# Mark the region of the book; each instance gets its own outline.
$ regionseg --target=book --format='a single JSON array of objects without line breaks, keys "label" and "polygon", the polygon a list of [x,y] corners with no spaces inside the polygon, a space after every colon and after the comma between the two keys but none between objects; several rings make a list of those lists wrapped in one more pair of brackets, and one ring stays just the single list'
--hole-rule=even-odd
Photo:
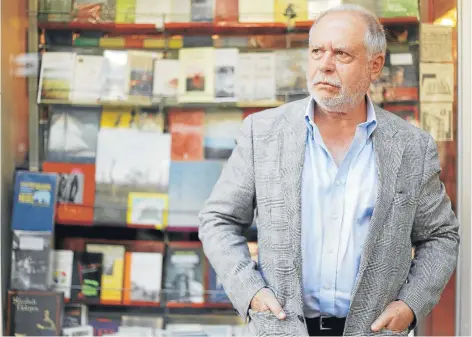
[{"label": "book", "polygon": [[49,135],[47,153],[47,161],[52,162],[87,163],[94,163],[96,155],[97,141],[101,108],[97,107],[69,106],[67,105],[53,105],[49,131]]},{"label": "book", "polygon": [[[100,98],[102,102],[107,102],[126,101],[128,97],[127,93],[128,93],[127,87],[128,81],[127,71],[128,67],[128,55],[127,51],[117,50],[105,50],[103,54],[105,61],[101,78],[102,80],[101,88],[102,88]],[[116,0],[119,1],[135,1],[133,0]]]},{"label": "book", "polygon": [[116,8],[115,23],[134,23],[136,18],[136,0],[116,0]]},{"label": "book", "polygon": [[88,319],[88,310],[86,305],[82,304],[75,304],[67,303],[64,309],[63,324],[63,328],[75,327],[87,325]]},{"label": "book", "polygon": [[240,132],[242,125],[242,111],[238,109],[230,109],[220,110],[214,109],[212,110],[208,110],[205,114],[204,148],[205,159],[216,160],[227,160],[231,156],[232,152],[236,145],[236,140]]},{"label": "book", "polygon": [[103,261],[104,257],[102,253],[95,253],[79,251],[74,252],[71,296],[71,300],[75,302],[84,302],[88,304],[96,304],[100,302],[102,289],[102,283]]},{"label": "book", "polygon": [[153,70],[154,60],[157,58],[163,58],[161,53],[157,53],[145,51],[138,51],[134,50],[132,51],[128,51],[128,67],[127,71],[128,79],[128,98],[131,103],[147,105],[151,103],[153,90],[152,86],[153,82]]},{"label": "book", "polygon": [[64,307],[64,300],[63,293],[50,292],[44,291],[20,291],[8,290],[7,309],[7,319],[6,336],[60,336],[62,327],[62,319]]},{"label": "book", "polygon": [[77,55],[75,59],[74,80],[73,79],[72,87],[69,99],[73,102],[80,103],[96,103],[100,98],[100,94],[102,81],[101,77],[105,63],[105,58],[100,55]]},{"label": "book", "polygon": [[206,272],[206,262],[200,242],[169,242],[165,263],[165,280],[164,284],[167,291],[165,295],[167,303],[204,303],[204,295],[205,283],[204,276]]},{"label": "book", "polygon": [[125,263],[126,267],[124,293],[124,304],[141,303],[160,303],[161,284],[163,268],[163,254],[156,252],[127,252]]},{"label": "book", "polygon": [[92,244],[86,244],[86,252],[93,253],[103,253],[102,285],[101,296],[101,303],[122,303],[122,295],[124,271],[125,247],[122,245]]},{"label": "book", "polygon": [[203,110],[185,110],[173,109],[169,111],[169,129],[172,138],[171,153],[171,160],[176,161],[192,161],[203,160],[204,156],[203,146],[204,134],[204,122],[205,114]]},{"label": "book", "polygon": [[180,65],[179,88],[179,94],[178,101],[182,103],[189,102],[212,102],[214,95],[214,75],[215,51],[213,47],[202,47],[198,48],[182,48],[179,53]]},{"label": "book", "polygon": [[17,290],[39,290],[46,291],[51,290],[51,272],[53,265],[53,260],[51,256],[53,241],[53,237],[51,232],[30,231],[14,230],[12,240],[12,267],[10,275],[10,288]]},{"label": "book", "polygon": [[238,58],[239,50],[236,48],[222,48],[220,49],[215,49],[215,66],[214,75],[215,73],[214,87],[215,91],[214,96],[216,101],[229,102],[236,102],[236,69],[238,62]]},{"label": "book", "polygon": [[191,0],[191,20],[195,22],[212,22],[214,17],[214,0]]},{"label": "book", "polygon": [[39,104],[45,100],[68,101],[70,97],[72,85],[75,74],[75,63],[76,53],[70,52],[47,52],[42,55],[37,103]]},{"label": "book", "polygon": [[57,292],[63,292],[65,300],[71,300],[71,295],[73,272],[74,252],[70,250],[62,250],[58,249],[53,251],[52,259],[53,261],[53,266],[51,274],[53,290]]},{"label": "book", "polygon": [[168,189],[171,142],[170,135],[155,131],[146,131],[138,129],[123,129],[101,128],[99,136],[95,181],[96,185],[94,220],[103,224],[126,225],[128,216],[128,204],[133,202],[133,196],[129,193],[160,193],[165,200]]},{"label": "book", "polygon": [[58,174],[58,191],[56,213],[56,221],[63,224],[86,224],[91,225],[93,222],[93,217],[95,194],[95,164],[89,164],[59,163],[49,162],[44,162],[43,167],[43,171]]},{"label": "book", "polygon": [[179,60],[171,59],[156,59],[154,64],[153,101],[158,103],[163,98],[176,98],[178,90],[179,72],[180,63]]},{"label": "book", "polygon": [[169,203],[169,226],[176,227],[190,227],[197,228],[199,224],[198,214],[211,193],[213,188],[220,176],[223,166],[223,162],[204,160],[205,161],[185,162],[172,161],[170,172]]},{"label": "book", "polygon": [[121,319],[112,315],[106,315],[104,314],[102,315],[95,314],[89,318],[89,323],[93,328],[93,336],[99,336],[112,335],[117,333],[119,329],[121,323]]},{"label": "book", "polygon": [[275,16],[274,19],[275,22],[279,22],[287,24],[292,24],[296,21],[308,21],[308,0],[275,0],[274,7]]},{"label": "book", "polygon": [[49,173],[32,172],[24,171],[18,171],[15,176],[13,207],[11,226],[12,230],[40,231],[53,233],[55,214],[55,206],[56,202],[58,178],[57,174]]},{"label": "book", "polygon": [[256,2],[252,0],[238,0],[239,22],[245,23],[270,22],[274,22],[275,9],[274,7],[275,3],[274,0],[260,0]]}]

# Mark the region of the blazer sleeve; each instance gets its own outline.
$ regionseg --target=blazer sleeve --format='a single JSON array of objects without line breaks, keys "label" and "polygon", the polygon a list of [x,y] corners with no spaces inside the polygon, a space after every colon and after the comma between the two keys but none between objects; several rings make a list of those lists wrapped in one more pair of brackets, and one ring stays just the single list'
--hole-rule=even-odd
[{"label": "blazer sleeve", "polygon": [[433,308],[439,300],[440,296],[456,268],[459,244],[459,223],[451,207],[451,203],[446,193],[444,185],[439,179],[440,167],[437,147],[432,137],[429,135],[425,156],[421,190],[411,237],[412,243],[415,247],[415,254],[407,280],[400,293],[398,299],[403,301],[413,310],[416,320],[415,324],[422,320]]},{"label": "blazer sleeve", "polygon": [[240,135],[237,140],[236,146],[212,192],[199,214],[200,225],[199,230],[199,238],[202,243],[204,252],[219,278],[228,296],[239,315],[246,319],[250,302],[256,293],[266,285],[261,273],[256,269],[256,263],[252,261],[244,234],[245,230],[250,227],[253,222],[256,204],[255,197],[255,186],[253,152],[252,116],[250,115],[244,120]]}]

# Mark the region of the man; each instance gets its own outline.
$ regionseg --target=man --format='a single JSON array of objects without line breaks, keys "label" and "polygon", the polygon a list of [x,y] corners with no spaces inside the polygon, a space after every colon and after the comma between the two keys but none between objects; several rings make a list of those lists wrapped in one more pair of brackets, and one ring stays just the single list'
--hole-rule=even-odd
[{"label": "man", "polygon": [[[376,18],[361,7],[344,5],[322,13],[310,31],[307,82],[311,97],[246,117],[236,147],[200,216],[199,236],[207,255],[235,308],[247,322],[247,332],[252,335],[302,336],[311,335],[405,335],[429,313],[438,300],[456,265],[459,241],[458,224],[443,186],[438,177],[440,170],[437,148],[432,137],[401,119],[373,105],[366,94],[372,81],[379,76],[385,60],[386,42],[383,29]],[[252,263],[243,232],[252,224],[255,213],[258,229],[259,263]],[[416,253],[412,261],[412,246]]]}]

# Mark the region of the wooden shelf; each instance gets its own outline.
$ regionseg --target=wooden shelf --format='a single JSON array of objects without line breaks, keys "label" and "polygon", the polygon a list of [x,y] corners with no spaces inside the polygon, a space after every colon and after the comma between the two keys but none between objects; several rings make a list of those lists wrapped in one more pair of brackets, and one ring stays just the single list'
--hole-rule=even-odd
[{"label": "wooden shelf", "polygon": [[[236,35],[283,34],[290,30],[286,24],[277,22],[263,23],[216,22],[192,22],[180,23],[176,22],[164,24],[162,27],[152,24],[127,24],[105,23],[69,22],[38,22],[39,28],[49,30],[70,30],[78,32],[83,31],[92,31],[122,35],[161,35],[165,32],[171,35]],[[394,18],[380,18],[381,23],[385,25],[395,25],[418,24],[418,17],[396,17]],[[301,32],[308,32],[313,22],[314,21],[301,21],[296,23],[293,27],[294,31]]]}]

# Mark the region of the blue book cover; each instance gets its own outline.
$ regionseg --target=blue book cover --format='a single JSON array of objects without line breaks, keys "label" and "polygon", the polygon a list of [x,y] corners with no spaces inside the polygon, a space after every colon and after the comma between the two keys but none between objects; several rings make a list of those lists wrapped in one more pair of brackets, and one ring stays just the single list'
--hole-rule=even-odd
[{"label": "blue book cover", "polygon": [[17,171],[15,181],[12,221],[12,230],[19,230],[38,231],[53,232],[55,215],[55,208],[57,192],[57,174],[39,172]]},{"label": "blue book cover", "polygon": [[169,204],[168,227],[198,227],[199,223],[198,214],[203,207],[205,202],[211,194],[213,188],[220,176],[224,163],[219,161],[196,161],[192,162],[184,161],[171,161],[169,184]]}]

